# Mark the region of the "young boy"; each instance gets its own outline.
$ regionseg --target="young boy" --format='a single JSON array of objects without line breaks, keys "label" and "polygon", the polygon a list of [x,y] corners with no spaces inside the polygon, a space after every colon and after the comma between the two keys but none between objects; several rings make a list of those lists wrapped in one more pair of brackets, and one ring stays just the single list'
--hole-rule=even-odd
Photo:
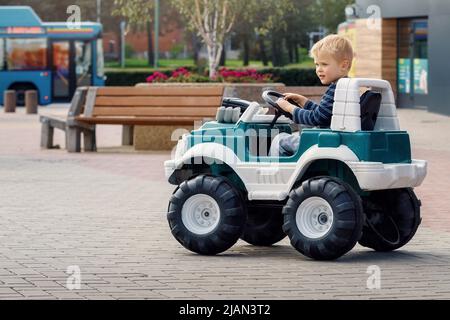
[{"label": "young boy", "polygon": [[[351,67],[354,54],[350,41],[341,36],[335,35],[329,35],[318,42],[313,46],[310,53],[314,60],[316,68],[316,73],[323,85],[330,85],[322,98],[320,104],[316,104],[300,94],[287,93],[284,98],[278,99],[277,104],[284,110],[292,114],[294,123],[312,126],[330,127],[334,100],[334,95],[337,81],[342,78],[347,77]],[[270,156],[291,156],[295,154],[299,146],[300,138],[298,134],[291,135],[286,133],[281,133],[274,138],[270,151]],[[295,106],[286,100],[294,100],[300,107]]]}]

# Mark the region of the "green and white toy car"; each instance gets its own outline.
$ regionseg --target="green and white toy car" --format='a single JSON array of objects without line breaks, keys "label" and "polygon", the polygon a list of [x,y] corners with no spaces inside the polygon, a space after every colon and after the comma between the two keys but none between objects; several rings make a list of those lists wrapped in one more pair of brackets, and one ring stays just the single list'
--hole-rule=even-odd
[{"label": "green and white toy car", "polygon": [[[270,145],[275,135],[281,132],[291,133],[291,120],[283,116],[273,97],[281,96],[273,92],[264,92],[263,97],[275,111],[275,115],[265,114],[267,110],[255,102],[251,103],[236,99],[224,99],[224,105],[237,107],[230,114],[223,116],[224,108],[218,111],[218,121],[206,122],[198,129],[184,135],[178,142],[174,158],[165,162],[165,172],[170,183],[178,186],[170,200],[167,216],[172,234],[184,247],[199,254],[212,255],[224,252],[235,244],[239,238],[253,245],[269,246],[288,236],[294,248],[306,256],[320,260],[336,259],[351,250],[358,243],[378,251],[390,251],[400,248],[410,241],[420,224],[420,203],[412,189],[420,185],[426,176],[427,161],[411,159],[411,147],[408,133],[400,130],[393,93],[388,81],[374,79],[346,78],[337,82],[331,128],[306,128],[302,130],[299,149],[295,155],[288,157],[268,157]],[[369,99],[363,100],[359,94],[364,87],[371,88]]]}]

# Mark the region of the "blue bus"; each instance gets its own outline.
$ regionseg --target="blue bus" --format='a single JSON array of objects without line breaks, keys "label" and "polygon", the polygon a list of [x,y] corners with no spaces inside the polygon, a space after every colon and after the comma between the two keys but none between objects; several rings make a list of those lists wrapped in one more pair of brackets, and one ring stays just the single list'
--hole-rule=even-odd
[{"label": "blue bus", "polygon": [[38,91],[39,105],[47,105],[54,102],[69,102],[78,86],[103,86],[105,81],[104,70],[102,35],[102,25],[98,23],[83,22],[75,29],[67,23],[43,23],[30,6],[0,6],[0,105],[3,105],[3,94],[5,90],[16,90],[18,106],[24,104],[25,91],[32,89]]}]

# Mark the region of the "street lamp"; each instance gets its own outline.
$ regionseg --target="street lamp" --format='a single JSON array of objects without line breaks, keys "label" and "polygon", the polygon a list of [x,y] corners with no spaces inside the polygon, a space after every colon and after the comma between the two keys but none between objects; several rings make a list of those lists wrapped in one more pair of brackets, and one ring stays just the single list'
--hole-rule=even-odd
[{"label": "street lamp", "polygon": [[121,21],[120,24],[120,29],[121,45],[121,49],[120,62],[121,68],[125,68],[126,56],[125,45],[126,37],[125,39],[126,27],[126,23],[125,21]]},{"label": "street lamp", "polygon": [[103,0],[97,0],[97,22],[100,23],[101,21],[101,1]]}]

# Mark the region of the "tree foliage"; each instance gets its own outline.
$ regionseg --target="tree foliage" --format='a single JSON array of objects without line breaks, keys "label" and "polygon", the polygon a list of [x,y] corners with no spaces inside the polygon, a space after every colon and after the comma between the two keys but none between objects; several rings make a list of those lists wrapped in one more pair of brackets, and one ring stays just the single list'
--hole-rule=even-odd
[{"label": "tree foliage", "polygon": [[[266,65],[270,59],[274,65],[280,66],[288,62],[299,62],[299,48],[308,48],[309,42],[308,32],[317,31],[320,26],[327,28],[330,33],[336,32],[338,24],[345,21],[344,8],[355,0],[160,0],[161,11],[162,35],[167,28],[172,29],[178,26],[185,32],[185,36],[188,41],[193,43],[193,49],[197,53],[198,47],[195,43],[193,34],[198,34],[198,38],[204,43],[208,51],[210,69],[214,72],[220,57],[225,40],[233,37],[233,43],[239,42],[242,47],[244,63],[248,64],[251,58],[260,57]],[[152,24],[154,17],[154,0],[102,0],[102,21],[105,30],[114,30],[119,33],[119,21],[124,18],[133,29],[142,29],[146,28],[151,40]],[[31,0],[0,0],[0,5],[29,5],[33,7],[43,21],[64,21],[68,19],[67,6],[74,4],[80,6],[83,21],[96,20],[96,1],[90,0],[63,0],[53,1]],[[149,61],[152,49],[149,41]]]},{"label": "tree foliage", "polygon": [[148,22],[152,22],[154,15],[154,1],[150,0],[114,0],[114,4],[113,15],[121,16],[127,18],[128,22],[135,25],[144,25]]},{"label": "tree foliage", "polygon": [[314,20],[315,24],[323,26],[328,29],[330,33],[335,33],[339,24],[345,21],[345,8],[346,6],[355,2],[354,0],[315,0],[310,13]]},{"label": "tree foliage", "polygon": [[220,61],[225,36],[231,31],[237,14],[241,8],[242,0],[171,0],[172,3],[186,19],[188,25],[191,30],[195,30],[201,38],[207,48],[209,65],[210,78],[215,78]]}]

